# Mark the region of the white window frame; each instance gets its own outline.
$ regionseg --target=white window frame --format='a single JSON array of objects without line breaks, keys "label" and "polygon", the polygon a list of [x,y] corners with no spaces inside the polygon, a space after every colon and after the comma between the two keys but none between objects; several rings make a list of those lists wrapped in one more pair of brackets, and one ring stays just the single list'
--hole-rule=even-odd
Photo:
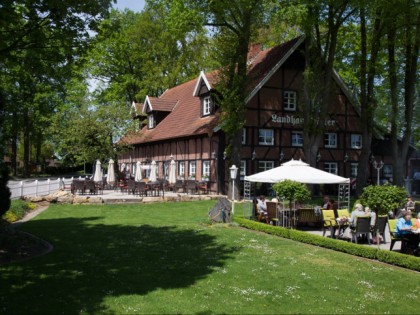
[{"label": "white window frame", "polygon": [[207,116],[211,114],[211,110],[212,106],[211,101],[212,101],[210,96],[208,96],[203,98],[203,116]]},{"label": "white window frame", "polygon": [[242,128],[242,144],[246,144],[247,137],[246,136],[246,128]]},{"label": "white window frame", "polygon": [[354,162],[350,164],[350,176],[351,178],[355,178],[357,177],[358,167],[358,163],[354,163]]},{"label": "white window frame", "polygon": [[[301,131],[292,131],[291,134],[291,146],[296,147],[302,147],[303,145],[303,132]],[[298,136],[300,137],[297,137]]]},{"label": "white window frame", "polygon": [[196,161],[190,161],[189,164],[189,171],[188,175],[191,177],[196,177]]},{"label": "white window frame", "polygon": [[338,163],[336,162],[324,162],[324,171],[325,171],[332,174],[338,175]]},{"label": "white window frame", "polygon": [[351,142],[350,144],[352,149],[361,149],[363,144],[362,139],[362,135],[360,134],[351,134]]},{"label": "white window frame", "polygon": [[287,90],[283,92],[283,109],[285,110],[292,111],[296,111],[297,98],[297,94],[296,91],[293,91]]},{"label": "white window frame", "polygon": [[[258,132],[258,137],[259,145],[266,145],[273,146],[274,144],[274,130],[272,129],[259,129]],[[271,137],[271,140],[269,143],[267,140],[270,140]],[[269,134],[267,133],[271,133],[271,136]]]},{"label": "white window frame", "polygon": [[240,176],[246,176],[246,160],[241,160],[240,163]]},{"label": "white window frame", "polygon": [[329,132],[330,133],[325,133],[324,138],[324,147],[327,148],[337,148],[338,138],[338,137],[337,133],[333,133]]},{"label": "white window frame", "polygon": [[155,126],[155,122],[154,115],[155,114],[151,113],[149,114],[148,115],[148,127],[149,129],[153,129]]},{"label": "white window frame", "polygon": [[203,160],[202,169],[202,174],[203,178],[205,176],[210,177],[210,169],[211,171],[210,165],[211,165],[209,160],[205,160],[204,162]]},{"label": "white window frame", "polygon": [[178,176],[183,177],[185,177],[185,161],[179,161],[178,170]]},{"label": "white window frame", "polygon": [[385,164],[383,167],[382,173],[383,177],[387,178],[388,179],[393,178],[393,168],[392,164]]},{"label": "white window frame", "polygon": [[274,168],[274,161],[268,161],[264,160],[262,161],[258,161],[258,172],[260,172],[272,169]]}]

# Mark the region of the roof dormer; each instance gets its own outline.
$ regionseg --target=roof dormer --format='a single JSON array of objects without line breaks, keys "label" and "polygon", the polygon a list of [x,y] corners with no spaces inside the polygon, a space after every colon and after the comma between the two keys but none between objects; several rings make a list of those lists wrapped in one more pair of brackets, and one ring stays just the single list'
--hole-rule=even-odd
[{"label": "roof dormer", "polygon": [[202,95],[210,92],[212,88],[206,76],[203,71],[201,71],[194,90],[193,92],[193,96],[200,96]]},{"label": "roof dormer", "polygon": [[178,102],[177,100],[172,100],[161,98],[151,97],[147,96],[144,103],[142,112],[148,115],[148,128],[150,129],[154,128],[158,124],[174,109]]}]

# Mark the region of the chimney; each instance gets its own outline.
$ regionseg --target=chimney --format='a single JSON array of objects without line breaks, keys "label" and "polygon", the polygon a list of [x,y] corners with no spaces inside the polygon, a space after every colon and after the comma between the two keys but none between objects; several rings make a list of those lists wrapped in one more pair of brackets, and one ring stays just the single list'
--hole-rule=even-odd
[{"label": "chimney", "polygon": [[250,63],[262,50],[262,44],[256,43],[251,43],[249,46],[248,54],[248,58],[247,58]]}]

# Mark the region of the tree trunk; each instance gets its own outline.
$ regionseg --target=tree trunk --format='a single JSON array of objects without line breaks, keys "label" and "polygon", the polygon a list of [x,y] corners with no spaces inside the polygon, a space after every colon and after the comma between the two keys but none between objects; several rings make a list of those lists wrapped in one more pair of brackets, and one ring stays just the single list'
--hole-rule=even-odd
[{"label": "tree trunk", "polygon": [[24,165],[23,170],[23,176],[25,177],[29,177],[30,173],[30,125],[29,110],[25,108],[23,118],[23,144],[24,148],[23,161]]}]

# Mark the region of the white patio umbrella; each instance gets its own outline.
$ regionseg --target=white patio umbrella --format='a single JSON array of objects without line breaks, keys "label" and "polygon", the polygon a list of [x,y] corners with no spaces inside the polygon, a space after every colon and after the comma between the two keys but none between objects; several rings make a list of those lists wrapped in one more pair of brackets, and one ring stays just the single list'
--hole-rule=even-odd
[{"label": "white patio umbrella", "polygon": [[109,161],[107,175],[107,182],[110,186],[111,185],[115,184],[116,179],[115,176],[114,162],[111,158]]},{"label": "white patio umbrella", "polygon": [[156,166],[156,162],[153,160],[151,164],[151,167],[149,180],[153,182],[157,180],[157,176],[156,171],[157,171]]},{"label": "white patio umbrella", "polygon": [[98,159],[96,162],[95,168],[95,172],[93,180],[96,182],[98,182],[102,181],[103,174],[102,171],[101,167],[101,163]]},{"label": "white patio umbrella", "polygon": [[136,166],[135,177],[135,181],[141,181],[142,179],[142,173],[141,162],[139,161],[137,161]]},{"label": "white patio umbrella", "polygon": [[176,164],[174,160],[172,159],[170,163],[169,174],[168,180],[169,184],[175,184],[176,182]]}]

